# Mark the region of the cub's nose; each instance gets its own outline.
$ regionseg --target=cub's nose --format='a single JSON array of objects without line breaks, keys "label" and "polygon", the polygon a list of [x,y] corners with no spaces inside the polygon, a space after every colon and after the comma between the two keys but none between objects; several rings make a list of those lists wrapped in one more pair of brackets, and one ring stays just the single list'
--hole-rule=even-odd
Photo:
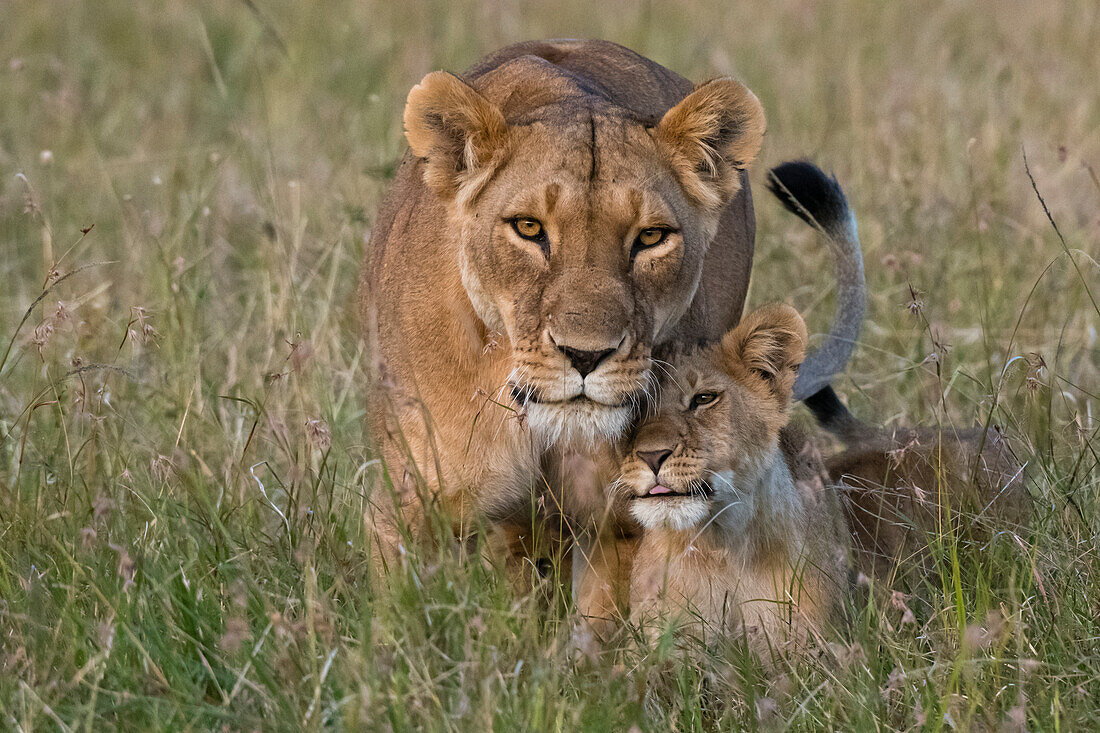
[{"label": "cub's nose", "polygon": [[605,359],[616,351],[615,348],[597,351],[586,351],[575,349],[569,347],[559,346],[559,349],[563,352],[580,375],[582,379],[592,372]]},{"label": "cub's nose", "polygon": [[673,451],[665,449],[666,450],[648,451],[638,451],[637,456],[652,470],[655,475],[659,473],[660,468],[667,458],[671,455]]}]

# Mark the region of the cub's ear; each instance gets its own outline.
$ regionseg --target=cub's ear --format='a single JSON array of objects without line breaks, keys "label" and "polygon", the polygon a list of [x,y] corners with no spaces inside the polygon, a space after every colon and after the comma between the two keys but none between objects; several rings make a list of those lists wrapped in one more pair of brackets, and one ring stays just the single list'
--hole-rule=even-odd
[{"label": "cub's ear", "polygon": [[761,383],[785,406],[790,399],[798,368],[805,355],[807,332],[804,321],[795,309],[786,305],[768,305],[760,308],[745,316],[737,326],[722,338],[722,347],[727,369],[736,377],[745,377]]},{"label": "cub's ear", "polygon": [[444,198],[454,198],[462,188],[477,187],[491,170],[490,164],[496,152],[505,146],[507,138],[507,124],[500,109],[455,75],[444,72],[431,72],[409,92],[404,113],[404,122],[406,137],[414,154],[426,160],[424,180]]},{"label": "cub's ear", "polygon": [[683,100],[664,115],[657,127],[656,136],[670,149],[673,164],[688,195],[705,209],[717,209],[729,201],[740,190],[740,172],[748,168],[761,148],[766,125],[764,111],[757,97],[746,87],[733,79],[718,78],[699,85]]}]

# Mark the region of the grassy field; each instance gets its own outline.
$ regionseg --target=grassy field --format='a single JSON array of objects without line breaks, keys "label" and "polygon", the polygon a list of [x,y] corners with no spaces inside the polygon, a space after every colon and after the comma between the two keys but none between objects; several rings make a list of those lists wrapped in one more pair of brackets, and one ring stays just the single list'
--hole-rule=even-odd
[{"label": "grassy field", "polygon": [[[733,3],[447,2],[16,2],[0,3],[0,729],[166,729],[699,730],[733,727],[1074,730],[1100,726],[1100,345],[1100,81],[1100,6],[1090,0],[1060,3]],[[404,146],[400,124],[404,95],[425,72],[463,68],[500,45],[528,37],[608,37],[694,78],[732,73],[757,91],[769,115],[768,138],[756,171],[758,234],[752,303],[785,299],[823,331],[831,308],[828,253],[761,191],[765,167],[805,155],[837,173],[859,215],[871,295],[863,342],[839,388],[859,416],[887,424],[997,423],[1029,466],[1035,520],[978,548],[946,531],[934,539],[936,568],[892,603],[866,607],[823,656],[768,676],[733,650],[716,650],[696,665],[626,643],[599,662],[575,662],[570,654],[568,598],[547,612],[533,599],[516,599],[492,569],[447,557],[410,557],[405,571],[373,583],[364,550],[363,510],[379,475],[363,434],[363,355],[351,299],[377,204]],[[645,696],[644,679],[663,678],[666,694]]]}]

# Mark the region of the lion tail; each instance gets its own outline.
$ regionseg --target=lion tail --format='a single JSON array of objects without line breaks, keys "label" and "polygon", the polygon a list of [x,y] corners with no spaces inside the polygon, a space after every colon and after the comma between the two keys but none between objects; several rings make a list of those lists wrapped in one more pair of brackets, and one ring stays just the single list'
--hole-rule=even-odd
[{"label": "lion tail", "polygon": [[767,177],[767,187],[788,210],[804,220],[820,233],[833,252],[837,285],[836,306],[830,331],[819,346],[808,354],[800,369],[794,389],[794,398],[810,404],[813,396],[826,388],[836,398],[829,386],[831,380],[845,369],[859,337],[865,310],[866,290],[862,255],[855,217],[837,180],[806,160],[784,163],[770,170]]},{"label": "lion tail", "polygon": [[880,436],[883,432],[874,428],[855,417],[842,402],[832,387],[827,385],[808,397],[803,401],[821,427],[834,435],[846,445],[852,445]]}]

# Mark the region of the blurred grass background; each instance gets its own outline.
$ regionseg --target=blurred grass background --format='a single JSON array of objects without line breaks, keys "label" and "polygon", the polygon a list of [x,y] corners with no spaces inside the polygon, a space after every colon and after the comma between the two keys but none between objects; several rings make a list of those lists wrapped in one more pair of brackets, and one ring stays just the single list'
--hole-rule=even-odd
[{"label": "blurred grass background", "polygon": [[[0,3],[0,724],[15,729],[557,729],[703,729],[776,725],[801,729],[1078,729],[1100,725],[1100,563],[1097,558],[1100,245],[1100,6],[1089,0],[1049,3],[685,2],[558,3],[450,2],[17,2]],[[700,665],[670,663],[667,650],[621,649],[608,661],[573,663],[565,598],[547,613],[535,599],[515,599],[495,571],[449,558],[416,557],[381,586],[372,583],[364,552],[363,511],[378,475],[363,434],[362,352],[351,298],[376,207],[404,146],[400,123],[405,94],[428,70],[463,68],[506,42],[539,37],[602,37],[622,43],[694,79],[730,73],[754,88],[768,112],[769,131],[754,181],[772,164],[803,155],[836,172],[859,215],[871,294],[863,342],[839,387],[859,416],[888,424],[996,423],[1029,464],[1036,521],[981,547],[957,544],[949,527],[933,544],[952,548],[937,575],[887,608],[866,608],[826,655],[768,676],[734,651],[715,651]],[[829,254],[757,188],[758,235],[752,302],[787,300],[824,331],[831,308]],[[1054,231],[1025,172],[1024,156],[1064,240]],[[666,696],[642,695],[646,675],[666,680]]]}]

